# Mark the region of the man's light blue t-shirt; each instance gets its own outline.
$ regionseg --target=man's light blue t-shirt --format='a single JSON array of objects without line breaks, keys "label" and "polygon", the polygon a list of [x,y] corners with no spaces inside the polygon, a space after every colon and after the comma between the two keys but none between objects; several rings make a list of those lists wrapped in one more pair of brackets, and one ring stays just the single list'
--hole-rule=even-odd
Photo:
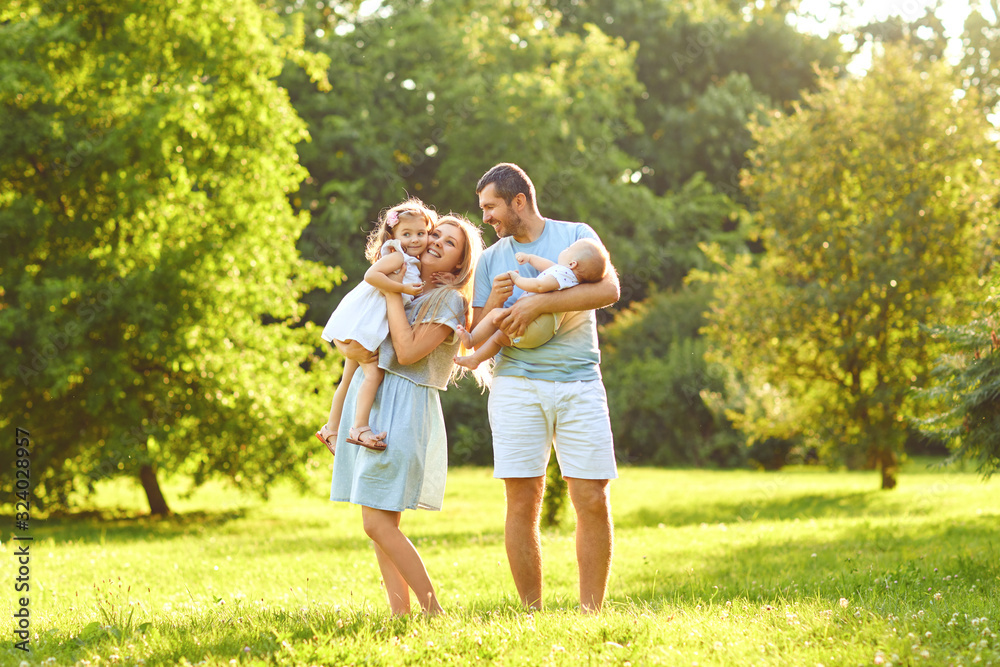
[{"label": "man's light blue t-shirt", "polygon": [[[535,349],[523,350],[505,346],[497,356],[494,371],[495,376],[515,376],[561,382],[601,380],[600,363],[595,311],[567,312],[558,331],[547,343]],[[535,277],[540,273],[529,264],[518,265],[514,254],[521,252],[537,255],[555,262],[559,254],[575,241],[585,238],[601,241],[592,228],[585,224],[546,219],[542,235],[532,243],[522,244],[509,237],[502,238],[485,250],[476,269],[473,307],[483,307],[491,291],[494,276],[516,269],[522,277]],[[503,307],[511,306],[524,292],[516,287]]]}]

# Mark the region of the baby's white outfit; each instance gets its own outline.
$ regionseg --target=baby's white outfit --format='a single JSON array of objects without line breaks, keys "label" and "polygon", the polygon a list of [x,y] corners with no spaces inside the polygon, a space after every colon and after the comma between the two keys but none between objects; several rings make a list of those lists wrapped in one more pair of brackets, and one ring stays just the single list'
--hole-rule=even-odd
[{"label": "baby's white outfit", "polygon": [[[376,351],[389,332],[385,299],[384,295],[376,288],[364,280],[345,296],[330,317],[322,333],[322,338],[327,341],[338,340],[354,340],[370,351]],[[404,252],[399,240],[390,240],[385,242],[380,250],[380,258],[385,256],[390,248],[401,254],[404,260],[403,271],[403,283],[421,283],[419,259]],[[412,300],[414,296],[402,294],[404,306]]]},{"label": "baby's white outfit", "polygon": [[558,289],[561,290],[578,285],[579,281],[575,274],[569,267],[560,264],[556,264],[538,274],[539,279],[546,276],[551,276],[555,277],[558,283]]}]

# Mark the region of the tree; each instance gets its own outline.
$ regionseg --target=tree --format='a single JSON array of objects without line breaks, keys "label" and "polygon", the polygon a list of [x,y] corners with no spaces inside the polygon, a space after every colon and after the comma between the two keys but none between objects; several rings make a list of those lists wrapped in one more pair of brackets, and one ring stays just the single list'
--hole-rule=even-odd
[{"label": "tree", "polygon": [[619,313],[614,321],[601,329],[603,369],[617,451],[623,460],[671,466],[702,466],[735,467],[746,462],[743,436],[719,413],[712,412],[704,399],[705,392],[722,392],[727,372],[721,365],[708,365],[704,358],[706,341],[697,334],[704,322],[704,305],[709,299],[704,284],[674,292],[661,292]]},{"label": "tree", "polygon": [[942,63],[928,63],[924,72],[912,69],[913,53],[889,46],[864,78],[838,82],[824,77],[821,92],[805,96],[802,109],[792,116],[776,114],[769,125],[753,128],[757,143],[745,181],[757,211],[752,231],[766,248],[762,258],[714,256],[728,269],[717,277],[702,275],[717,288],[706,331],[712,347],[709,359],[732,367],[750,386],[729,414],[752,438],[803,436],[818,445],[828,458],[839,458],[852,467],[880,465],[883,488],[893,488],[908,416],[914,415],[911,387],[922,383],[940,347],[923,326],[954,321],[958,296],[970,293],[983,269],[996,214],[992,204],[997,189],[987,168],[994,148],[988,140],[989,128],[973,96],[957,97],[955,78]]},{"label": "tree", "polygon": [[973,9],[966,19],[962,36],[963,56],[959,66],[964,79],[965,87],[978,89],[982,107],[988,112],[997,112],[1000,101],[1000,1],[990,0],[989,4],[992,16],[980,9]]},{"label": "tree", "polygon": [[[990,287],[991,295],[969,322],[949,327],[940,327],[936,332],[949,342],[947,352],[938,359],[934,371],[936,386],[926,389],[924,393],[933,407],[931,416],[916,421],[927,435],[944,439],[954,448],[953,459],[975,459],[980,472],[987,478],[1000,469],[1000,337],[997,332],[998,323],[997,276],[993,275]],[[1000,178],[995,183],[1000,186]]]},{"label": "tree", "polygon": [[78,484],[114,475],[138,475],[155,514],[169,512],[157,482],[156,469],[189,472],[196,484],[218,474],[245,488],[263,491],[278,475],[300,469],[310,434],[303,418],[325,412],[312,374],[314,329],[299,326],[303,309],[297,301],[304,290],[330,285],[337,272],[301,260],[294,245],[309,216],[292,212],[287,199],[304,177],[294,146],[307,139],[305,127],[274,80],[287,59],[300,63],[321,80],[322,60],[301,51],[302,34],[287,34],[277,18],[250,0],[174,2],[166,0],[86,3],[70,10],[59,3],[14,0],[0,12],[0,146],[0,231],[6,248],[0,263],[0,339],[11,352],[0,359],[0,426],[27,428],[34,434],[32,481],[38,502],[63,504]]},{"label": "tree", "polygon": [[554,5],[564,14],[564,27],[579,31],[589,24],[598,25],[606,33],[636,45],[636,76],[644,88],[636,103],[637,117],[646,131],[621,138],[624,150],[642,161],[642,180],[657,194],[680,190],[699,171],[715,189],[735,199],[740,199],[739,173],[752,142],[747,123],[771,106],[787,111],[803,90],[815,89],[817,77],[815,68],[830,69],[843,60],[838,42],[795,31],[787,19],[792,10],[786,2],[737,3],[720,0],[701,2],[678,2],[671,0],[561,0]]}]

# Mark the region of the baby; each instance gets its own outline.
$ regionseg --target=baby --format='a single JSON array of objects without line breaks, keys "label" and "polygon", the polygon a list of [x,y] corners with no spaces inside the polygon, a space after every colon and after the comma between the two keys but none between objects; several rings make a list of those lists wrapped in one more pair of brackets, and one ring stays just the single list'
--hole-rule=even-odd
[{"label": "baby", "polygon": [[[597,240],[586,238],[575,242],[559,254],[557,263],[535,255],[519,252],[514,257],[519,264],[528,264],[540,272],[536,278],[523,278],[516,270],[508,273],[517,287],[525,291],[523,298],[533,293],[542,293],[565,289],[581,283],[598,282],[604,278],[610,260],[606,250]],[[505,346],[511,346],[521,349],[533,349],[550,340],[558,330],[562,320],[562,314],[545,313],[530,323],[522,337],[512,340],[496,327],[496,319],[506,314],[506,309],[499,309],[484,317],[471,333],[460,326],[457,332],[465,349],[476,349],[472,355],[455,357],[454,362],[469,369],[475,369],[484,361],[493,357]]]}]

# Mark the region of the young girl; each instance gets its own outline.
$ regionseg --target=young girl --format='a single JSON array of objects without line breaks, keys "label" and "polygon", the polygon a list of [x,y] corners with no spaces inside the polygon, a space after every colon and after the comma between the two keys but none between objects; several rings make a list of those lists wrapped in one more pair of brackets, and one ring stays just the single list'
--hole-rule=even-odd
[{"label": "young girl", "polygon": [[[376,352],[389,331],[385,298],[381,290],[401,293],[405,304],[421,291],[420,265],[419,256],[427,247],[429,233],[436,223],[436,215],[418,199],[412,198],[387,210],[368,239],[365,256],[372,264],[365,274],[364,281],[345,296],[331,316],[322,334],[323,340],[345,342],[356,341],[370,352]],[[364,370],[364,381],[359,389],[355,420],[345,441],[377,452],[386,449],[385,433],[375,434],[369,424],[369,415],[384,373],[378,366],[377,360],[360,364],[356,361],[346,360],[341,382],[334,395],[328,421],[315,435],[335,454],[337,431],[348,389],[359,366]]]}]

